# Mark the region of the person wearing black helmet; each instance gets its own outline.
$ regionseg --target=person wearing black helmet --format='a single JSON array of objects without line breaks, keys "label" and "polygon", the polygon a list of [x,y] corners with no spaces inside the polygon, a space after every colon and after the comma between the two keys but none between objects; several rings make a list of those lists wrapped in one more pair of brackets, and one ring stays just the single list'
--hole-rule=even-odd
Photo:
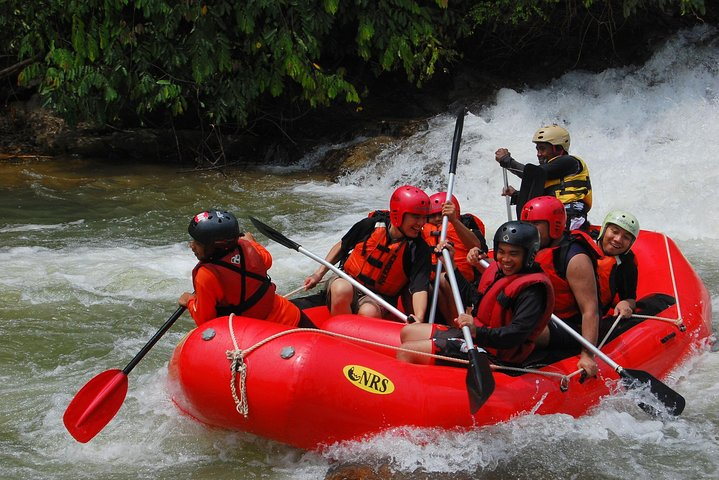
[{"label": "person wearing black helmet", "polygon": [[183,292],[177,303],[186,307],[198,326],[214,318],[231,314],[266,320],[290,326],[314,327],[311,322],[295,305],[276,293],[276,288],[267,273],[272,263],[271,254],[248,233],[241,233],[237,219],[232,213],[220,210],[207,210],[199,213],[192,218],[187,231],[193,239],[189,245],[199,262],[193,270],[192,276],[195,293]]},{"label": "person wearing black helmet", "polygon": [[[436,354],[467,360],[467,347],[461,328],[468,325],[476,345],[487,350],[496,364],[521,365],[535,349],[535,340],[549,322],[554,305],[552,287],[549,279],[533,261],[540,246],[539,232],[532,224],[511,220],[499,227],[494,236],[494,262],[483,272],[478,288],[481,299],[471,315],[462,312],[454,321],[455,327],[425,324],[409,325],[401,330],[402,348],[419,352]],[[431,357],[410,352],[399,351],[397,357],[408,362],[427,364],[435,362]]]}]

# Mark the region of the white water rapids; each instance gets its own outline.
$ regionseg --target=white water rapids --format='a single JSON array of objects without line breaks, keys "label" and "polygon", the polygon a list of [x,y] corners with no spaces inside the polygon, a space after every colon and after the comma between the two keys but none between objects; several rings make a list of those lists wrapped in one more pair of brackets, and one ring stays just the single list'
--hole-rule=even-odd
[{"label": "white water rapids", "polygon": [[[275,168],[230,178],[212,173],[182,175],[147,166],[108,165],[98,168],[76,160],[0,164],[0,197],[4,210],[0,223],[0,332],[0,478],[81,479],[322,478],[335,461],[391,465],[392,470],[408,476],[417,470],[466,478],[645,478],[662,479],[719,477],[719,381],[719,355],[701,351],[666,381],[687,398],[687,410],[674,422],[648,418],[625,394],[607,399],[590,415],[577,419],[563,415],[519,417],[507,423],[466,433],[406,430],[393,431],[365,441],[333,446],[322,454],[307,453],[238,433],[208,429],[181,415],[170,401],[164,384],[167,361],[174,346],[194,324],[183,317],[131,374],[128,396],[116,418],[89,444],[78,444],[66,433],[61,420],[65,407],[84,382],[106,369],[124,367],[175,308],[174,303],[182,291],[191,289],[190,272],[195,260],[186,245],[188,219],[199,210],[216,206],[261,219],[320,256],[357,220],[376,208],[386,208],[390,192],[400,184],[416,184],[431,193],[445,189],[455,116],[451,112],[429,120],[426,129],[387,148],[373,163],[334,182],[320,181],[296,170]],[[719,33],[700,28],[677,35],[644,65],[595,73],[574,72],[534,89],[498,91],[493,102],[473,111],[465,118],[455,189],[463,210],[483,218],[489,235],[506,219],[501,170],[493,159],[496,148],[507,147],[519,162],[536,161],[531,135],[540,125],[555,122],[565,125],[572,135],[571,151],[589,164],[594,191],[593,224],[614,207],[633,211],[644,229],[663,231],[673,238],[700,274],[711,293],[713,307],[719,306],[719,219],[712,194],[719,181],[715,157],[719,151]],[[275,260],[271,273],[281,293],[295,289],[315,266],[306,256],[267,241]],[[299,170],[312,166],[310,155]]]}]

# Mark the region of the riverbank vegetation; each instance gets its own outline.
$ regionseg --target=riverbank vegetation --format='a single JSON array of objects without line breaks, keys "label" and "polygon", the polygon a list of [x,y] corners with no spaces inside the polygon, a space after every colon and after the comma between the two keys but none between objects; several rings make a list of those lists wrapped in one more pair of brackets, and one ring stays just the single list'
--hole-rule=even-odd
[{"label": "riverbank vegetation", "polygon": [[[48,0],[37,4],[4,0],[0,23],[2,92],[5,104],[36,94],[44,106],[71,126],[79,125],[103,132],[155,131],[161,134],[150,141],[157,154],[214,165],[227,163],[231,146],[233,154],[261,160],[279,149],[288,160],[302,152],[303,140],[316,141],[321,129],[337,129],[389,116],[403,116],[404,101],[408,117],[441,109],[466,86],[473,89],[477,74],[500,79],[508,85],[529,81],[526,71],[533,71],[534,78],[557,76],[570,68],[605,68],[649,53],[649,42],[674,29],[716,19],[703,0],[351,0],[251,0],[165,1]],[[170,149],[158,149],[156,140],[165,136]]]}]

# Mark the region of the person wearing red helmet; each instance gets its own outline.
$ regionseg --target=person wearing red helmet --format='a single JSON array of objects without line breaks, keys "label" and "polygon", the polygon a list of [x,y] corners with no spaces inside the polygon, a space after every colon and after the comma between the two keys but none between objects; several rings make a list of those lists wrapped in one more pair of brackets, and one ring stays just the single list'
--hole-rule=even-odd
[{"label": "person wearing red helmet", "polygon": [[[521,212],[521,220],[531,223],[537,227],[541,240],[541,248],[535,259],[549,277],[553,285],[555,297],[554,313],[594,345],[598,343],[599,321],[598,287],[596,277],[597,260],[603,255],[601,250],[589,235],[581,231],[565,232],[566,210],[560,200],[552,196],[541,196],[530,200],[525,204]],[[537,341],[539,345],[546,345],[550,350],[557,351],[563,350],[570,351],[579,349],[577,341],[554,323],[550,324]],[[594,354],[582,348],[578,365],[590,378],[596,375],[597,365],[594,359]]]},{"label": "person wearing red helmet", "polygon": [[192,218],[187,231],[193,239],[189,245],[199,262],[193,269],[192,276],[195,293],[184,292],[178,300],[179,305],[186,307],[198,326],[214,318],[231,314],[266,320],[294,327],[316,327],[298,308],[283,297],[275,293],[276,288],[267,273],[272,264],[272,255],[248,232],[240,233],[238,221],[232,213],[220,210],[207,210],[199,213]]},{"label": "person wearing red helmet", "polygon": [[[431,249],[424,240],[421,233],[429,210],[429,196],[419,188],[406,185],[396,189],[390,199],[389,215],[372,215],[357,222],[330,250],[325,259],[332,264],[340,262],[340,268],[356,280],[391,303],[397,304],[400,295],[408,294],[407,301],[402,303],[416,321],[423,321],[427,309],[430,271],[431,267]],[[388,313],[381,305],[369,296],[363,295],[344,279],[334,275],[327,284],[327,303],[332,315],[352,313],[380,318],[388,317]],[[310,289],[320,282],[329,269],[321,264],[304,282],[305,290]]]},{"label": "person wearing red helmet", "polygon": [[[543,179],[543,194],[556,197],[564,204],[568,216],[567,229],[572,230],[578,229],[587,230],[589,226],[587,215],[592,205],[592,190],[587,165],[581,158],[569,154],[570,136],[567,130],[556,124],[543,126],[534,133],[532,141],[535,145],[541,175]],[[524,180],[526,172],[525,165],[514,160],[507,148],[499,148],[495,153],[495,160],[503,167]],[[513,197],[511,202],[517,204],[519,193],[512,186],[507,186],[501,194]]]},{"label": "person wearing red helmet", "polygon": [[467,360],[467,347],[461,328],[466,326],[470,329],[475,345],[487,349],[494,363],[517,366],[525,362],[536,346],[535,341],[549,322],[553,307],[552,284],[534,260],[540,244],[538,231],[532,224],[512,220],[499,227],[494,236],[494,260],[482,275],[477,289],[480,300],[472,315],[463,312],[455,318],[453,326],[421,324],[407,325],[401,331],[402,351],[398,351],[397,358],[408,362],[425,364],[435,362],[431,357],[410,352],[432,353]]},{"label": "person wearing red helmet", "polygon": [[[467,262],[467,254],[474,247],[486,253],[488,250],[485,238],[485,226],[479,218],[470,213],[461,214],[459,202],[453,194],[451,200],[445,203],[446,197],[446,192],[440,192],[430,196],[430,208],[427,222],[422,230],[423,237],[431,248],[435,248],[440,240],[443,215],[447,216],[448,220],[446,240],[454,247],[454,265],[456,269],[468,283],[476,284],[479,279],[480,272]],[[443,275],[440,279],[440,293],[438,299],[438,310],[446,322],[458,316],[449,283]],[[432,260],[433,265],[431,281],[434,281],[434,275],[437,257],[433,255]]]}]

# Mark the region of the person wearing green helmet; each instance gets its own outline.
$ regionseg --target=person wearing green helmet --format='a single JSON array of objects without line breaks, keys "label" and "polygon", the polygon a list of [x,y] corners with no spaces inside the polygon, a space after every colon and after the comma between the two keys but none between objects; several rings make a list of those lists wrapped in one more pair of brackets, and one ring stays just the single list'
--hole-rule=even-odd
[{"label": "person wearing green helmet", "polygon": [[[566,129],[556,124],[540,127],[533,136],[532,141],[536,146],[539,167],[522,164],[515,160],[507,148],[499,148],[495,153],[495,160],[504,168],[523,179],[521,192],[509,185],[503,189],[502,195],[512,197],[512,204],[518,204],[518,212],[522,207],[524,202],[536,196],[548,195],[558,198],[564,205],[567,212],[567,230],[581,229],[587,231],[589,227],[587,215],[592,205],[592,190],[587,164],[580,158],[568,153],[570,145],[570,134]],[[535,190],[530,181],[525,187],[525,181],[530,180],[528,176],[535,176],[543,182],[543,191]],[[531,192],[523,191],[529,189],[533,190]]]},{"label": "person wearing green helmet", "polygon": [[639,222],[635,216],[629,212],[618,210],[612,210],[605,216],[597,239],[597,243],[605,255],[597,261],[597,273],[600,298],[600,307],[602,315],[610,314],[615,317],[620,314],[625,319],[630,318],[636,309],[636,293],[638,278],[637,261],[630,249],[638,237],[640,230]]}]

